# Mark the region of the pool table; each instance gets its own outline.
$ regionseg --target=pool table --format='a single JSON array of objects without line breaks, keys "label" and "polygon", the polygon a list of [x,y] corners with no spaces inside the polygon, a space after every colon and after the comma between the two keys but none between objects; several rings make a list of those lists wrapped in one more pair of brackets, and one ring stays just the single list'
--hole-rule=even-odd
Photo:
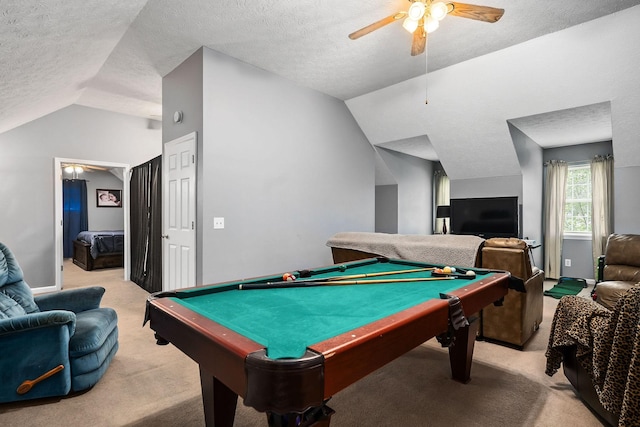
[{"label": "pool table", "polygon": [[[211,426],[233,426],[238,395],[245,404],[267,414],[267,423],[271,426],[328,426],[333,412],[326,404],[328,399],[346,387],[433,337],[448,348],[453,380],[469,382],[472,356],[478,323],[476,314],[485,306],[498,302],[507,294],[509,273],[474,269],[475,275],[437,276],[431,269],[438,266],[415,262],[382,258],[373,258],[325,267],[292,272],[298,280],[282,283],[282,274],[153,294],[148,297],[145,317],[160,344],[171,343],[199,364],[206,425]],[[340,277],[347,279],[344,283],[335,280]]]}]

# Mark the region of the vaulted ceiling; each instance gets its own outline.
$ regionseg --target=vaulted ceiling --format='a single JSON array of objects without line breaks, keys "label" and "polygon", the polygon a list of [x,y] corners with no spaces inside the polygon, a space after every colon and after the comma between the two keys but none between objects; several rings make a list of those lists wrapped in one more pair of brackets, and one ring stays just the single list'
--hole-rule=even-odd
[{"label": "vaulted ceiling", "polygon": [[[158,120],[161,116],[161,78],[200,47],[205,46],[339,99],[346,100],[425,74],[426,63],[431,72],[640,4],[640,0],[565,0],[561,2],[545,2],[525,0],[479,0],[473,3],[506,9],[503,18],[495,24],[448,16],[428,39],[427,55],[410,56],[411,37],[399,21],[354,41],[347,37],[348,33],[410,6],[408,0],[372,0],[365,2],[326,0],[312,2],[223,0],[143,1],[112,2],[101,0],[3,0],[0,9],[0,133],[74,103]],[[545,136],[551,128],[557,141],[566,118],[575,130],[576,117],[587,117],[590,123],[607,125],[607,106],[596,106],[580,112],[565,111],[514,120],[514,125],[528,129],[541,145],[545,144]],[[408,150],[424,138],[397,142]]]}]

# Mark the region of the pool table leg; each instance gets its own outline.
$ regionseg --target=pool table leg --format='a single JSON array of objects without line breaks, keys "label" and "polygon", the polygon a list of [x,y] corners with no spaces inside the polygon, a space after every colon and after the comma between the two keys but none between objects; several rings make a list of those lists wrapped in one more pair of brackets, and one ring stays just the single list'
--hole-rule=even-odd
[{"label": "pool table leg", "polygon": [[469,382],[475,338],[479,328],[478,316],[468,317],[469,325],[465,327],[462,327],[455,331],[453,345],[449,347],[449,355],[452,374],[452,378],[457,381],[464,383]]},{"label": "pool table leg", "polygon": [[235,413],[237,404],[238,395],[212,375],[205,371],[200,366],[200,375],[202,391],[202,395],[205,417],[205,425],[208,427],[232,427],[234,422]]}]

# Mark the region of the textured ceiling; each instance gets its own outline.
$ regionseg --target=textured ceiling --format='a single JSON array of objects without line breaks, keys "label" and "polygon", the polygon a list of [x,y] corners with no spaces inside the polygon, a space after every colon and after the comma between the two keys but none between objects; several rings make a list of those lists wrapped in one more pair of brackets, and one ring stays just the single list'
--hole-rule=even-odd
[{"label": "textured ceiling", "polygon": [[[320,0],[312,2],[295,2],[284,0],[217,0],[151,1],[133,0],[116,2],[88,0],[2,0],[0,7],[0,133],[74,103],[155,119],[161,118],[161,79],[202,45],[208,47],[332,96],[345,100],[424,74],[427,55],[410,57],[411,36],[397,22],[355,41],[348,39],[347,34],[409,6],[408,0],[371,0],[367,2],[345,2],[341,0]],[[561,2],[544,2],[525,0],[481,0],[473,3],[506,9],[505,15],[498,23],[492,24],[448,16],[437,31],[428,36],[428,69],[433,71],[639,4],[640,0],[565,0]],[[556,140],[562,130],[560,114],[511,120],[526,133],[537,132],[536,142],[545,145],[545,122],[552,121]],[[400,145],[411,147],[417,141],[400,141]],[[570,111],[562,116],[575,116]]]},{"label": "textured ceiling", "polygon": [[545,148],[550,148],[571,145],[606,141],[612,139],[611,111],[610,101],[596,104],[540,114],[509,120],[509,122],[518,128],[530,138]]}]

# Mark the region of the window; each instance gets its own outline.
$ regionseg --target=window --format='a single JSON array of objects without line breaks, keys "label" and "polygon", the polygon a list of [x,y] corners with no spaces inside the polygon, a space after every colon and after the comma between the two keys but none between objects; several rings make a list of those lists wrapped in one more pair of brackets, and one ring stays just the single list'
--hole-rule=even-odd
[{"label": "window", "polygon": [[569,166],[568,171],[566,193],[564,230],[565,234],[590,234],[592,229],[591,216],[592,195],[590,166],[586,164],[581,165]]}]

